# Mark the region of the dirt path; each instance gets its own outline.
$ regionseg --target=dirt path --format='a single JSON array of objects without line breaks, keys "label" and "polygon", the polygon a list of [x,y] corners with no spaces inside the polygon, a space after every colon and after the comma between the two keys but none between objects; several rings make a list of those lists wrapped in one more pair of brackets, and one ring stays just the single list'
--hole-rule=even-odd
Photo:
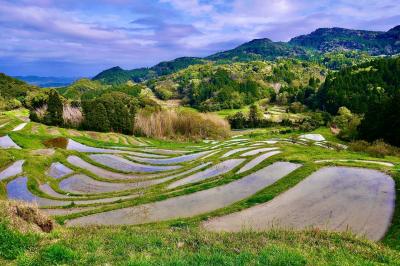
[{"label": "dirt path", "polygon": [[343,231],[350,230],[358,235],[363,235],[372,240],[378,240],[383,237],[390,223],[394,208],[395,191],[393,178],[378,171],[360,168],[342,167],[326,167],[314,173],[296,186],[269,202],[255,206],[246,210],[210,220],[203,225],[206,229],[214,231],[237,231],[248,229],[261,231],[275,227],[302,229],[313,227],[335,231]]}]

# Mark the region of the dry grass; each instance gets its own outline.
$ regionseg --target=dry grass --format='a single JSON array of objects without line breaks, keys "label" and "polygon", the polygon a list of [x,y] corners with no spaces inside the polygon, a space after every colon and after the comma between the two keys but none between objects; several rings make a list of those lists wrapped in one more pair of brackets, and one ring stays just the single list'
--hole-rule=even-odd
[{"label": "dry grass", "polygon": [[35,109],[34,111],[39,119],[39,120],[43,120],[45,115],[46,115],[48,107],[47,105],[47,104],[40,107]]},{"label": "dry grass", "polygon": [[44,141],[43,144],[48,148],[60,148],[64,149],[66,148],[68,144],[68,140],[66,138],[60,137],[59,138],[55,138]]},{"label": "dry grass", "polygon": [[35,231],[38,232],[44,232],[48,233],[52,231],[55,225],[54,221],[44,214],[40,212],[38,206],[28,203],[16,201],[7,201],[1,203],[1,209],[4,213],[10,223],[13,228],[23,233]]},{"label": "dry grass", "polygon": [[367,153],[372,156],[376,157],[380,157],[383,158],[383,157],[392,155],[393,156],[400,156],[400,149],[396,147],[390,145],[386,143],[382,140],[378,140],[371,143],[361,140],[359,141],[354,141],[349,144],[349,146],[350,150],[358,152],[363,152]]},{"label": "dry grass", "polygon": [[63,110],[63,120],[65,125],[72,127],[79,127],[82,123],[84,119],[84,118],[83,114],[79,108],[70,106],[71,105],[64,105]]},{"label": "dry grass", "polygon": [[139,111],[136,116],[134,130],[135,133],[144,136],[165,139],[172,139],[195,140],[208,138],[219,139],[225,138],[229,136],[230,128],[229,123],[225,120],[214,114],[204,114],[191,111],[163,110],[158,112],[149,113],[145,111]]}]

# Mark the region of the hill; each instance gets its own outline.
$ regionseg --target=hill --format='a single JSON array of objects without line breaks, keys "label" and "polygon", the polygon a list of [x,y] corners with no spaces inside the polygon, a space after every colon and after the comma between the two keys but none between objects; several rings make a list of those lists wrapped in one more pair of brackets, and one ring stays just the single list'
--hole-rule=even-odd
[{"label": "hill", "polygon": [[386,32],[374,31],[356,30],[341,28],[320,28],[309,34],[300,36],[293,38],[289,41],[289,44],[306,48],[311,48],[321,52],[329,52],[337,50],[352,50],[365,51],[372,55],[388,55],[395,54],[400,52],[400,26],[397,26]]},{"label": "hill", "polygon": [[313,63],[306,62],[293,59],[282,59],[275,62],[262,61],[238,62],[228,64],[212,63],[200,65],[194,65],[170,75],[161,77],[147,82],[148,87],[152,89],[158,97],[165,100],[172,99],[182,99],[182,103],[204,111],[214,111],[224,109],[240,108],[246,105],[263,98],[271,99],[278,93],[281,88],[287,88],[300,89],[308,85],[310,79],[323,81],[326,70],[323,66]]},{"label": "hill", "polygon": [[17,98],[26,96],[26,94],[30,91],[37,90],[38,88],[34,86],[30,85],[25,82],[15,78],[6,75],[2,73],[0,73],[0,96],[7,99],[8,98]]},{"label": "hill", "polygon": [[301,59],[307,58],[307,54],[306,50],[301,47],[293,46],[287,43],[281,42],[274,42],[267,38],[262,39],[256,39],[241,45],[231,50],[220,52],[205,58],[214,61],[222,60],[225,61],[243,61],[266,60],[274,60],[280,57],[293,57]]},{"label": "hill", "polygon": [[120,84],[125,83],[130,80],[137,82],[141,82],[158,76],[167,75],[175,72],[185,68],[191,65],[198,64],[202,64],[204,60],[194,57],[182,57],[169,61],[165,61],[158,64],[152,67],[148,68],[141,68],[130,70],[125,70],[119,67],[119,66],[108,69],[100,73],[93,78],[93,80],[97,80],[103,83],[108,84]]},{"label": "hill", "polygon": [[324,84],[317,93],[316,98],[318,104],[318,108],[328,111],[334,115],[342,105],[354,112],[363,115],[363,119],[358,129],[359,137],[366,140],[371,141],[382,139],[389,143],[398,146],[400,145],[400,86],[400,56],[393,58],[383,58],[348,68],[343,69],[338,72],[328,75]]}]

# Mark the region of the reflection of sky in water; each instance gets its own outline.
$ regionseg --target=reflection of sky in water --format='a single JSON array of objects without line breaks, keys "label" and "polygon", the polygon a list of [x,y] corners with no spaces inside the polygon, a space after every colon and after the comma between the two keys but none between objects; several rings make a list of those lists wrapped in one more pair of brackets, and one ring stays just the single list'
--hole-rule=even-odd
[{"label": "reflection of sky in water", "polygon": [[126,172],[154,172],[172,170],[180,168],[182,166],[155,166],[145,165],[137,163],[132,162],[123,158],[113,155],[102,155],[96,154],[94,155],[90,155],[90,158],[95,161],[111,168]]},{"label": "reflection of sky in water", "polygon": [[171,184],[168,188],[173,188],[190,183],[196,182],[209,178],[222,174],[229,172],[231,170],[237,166],[245,160],[243,159],[230,159],[232,160],[227,160],[209,168],[203,171],[199,172],[181,180],[176,181],[176,182]]},{"label": "reflection of sky in water", "polygon": [[73,171],[64,165],[58,162],[57,163],[53,163],[50,168],[49,172],[49,176],[53,177],[54,178],[60,178],[73,172]]},{"label": "reflection of sky in water", "polygon": [[201,152],[193,154],[185,155],[172,158],[164,159],[159,159],[141,158],[133,156],[128,156],[132,159],[139,162],[143,162],[153,164],[171,164],[185,162],[196,159],[209,153],[211,152],[209,151],[204,151],[206,152]]},{"label": "reflection of sky in water", "polygon": [[27,177],[18,177],[7,184],[7,194],[9,199],[20,200],[31,202],[36,201],[37,197],[32,194],[27,188]]}]

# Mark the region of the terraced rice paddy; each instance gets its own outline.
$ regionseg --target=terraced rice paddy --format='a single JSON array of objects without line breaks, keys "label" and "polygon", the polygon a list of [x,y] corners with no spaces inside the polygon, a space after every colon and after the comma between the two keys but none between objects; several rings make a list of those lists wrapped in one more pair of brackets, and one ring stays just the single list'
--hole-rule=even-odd
[{"label": "terraced rice paddy", "polygon": [[22,167],[24,160],[20,160],[13,163],[13,164],[7,167],[7,168],[0,172],[0,181],[16,175],[21,174],[23,170]]},{"label": "terraced rice paddy", "polygon": [[229,205],[251,195],[282,178],[299,167],[300,165],[289,163],[278,162],[243,178],[225,185],[207,190],[200,191],[195,193],[141,206],[116,210],[99,214],[91,215],[69,221],[67,224],[70,226],[74,225],[99,224],[115,225],[118,224],[137,224],[146,223],[184,217],[189,217],[212,211]]},{"label": "terraced rice paddy", "polygon": [[314,227],[336,231],[345,231],[349,230],[373,240],[378,240],[383,237],[390,223],[394,208],[395,191],[393,178],[377,171],[365,169],[344,167],[327,167],[316,172],[296,186],[270,202],[206,222],[205,227],[210,230],[239,231],[244,229],[263,230],[280,227],[302,229]]},{"label": "terraced rice paddy", "polygon": [[93,160],[98,163],[113,169],[125,172],[156,172],[173,170],[181,168],[181,166],[160,166],[148,165],[136,163],[115,155],[94,154],[89,156]]},{"label": "terraced rice paddy", "polygon": [[7,134],[6,136],[0,137],[0,148],[6,149],[11,148],[20,149],[20,148]]},{"label": "terraced rice paddy", "polygon": [[[56,216],[70,226],[82,226],[92,224],[110,225],[129,224],[141,224],[182,219],[199,224],[198,217],[211,217],[203,226],[209,230],[218,231],[262,230],[277,226],[299,229],[314,227],[336,231],[348,230],[375,240],[380,239],[389,227],[394,207],[394,184],[392,178],[383,172],[392,173],[400,166],[400,159],[390,158],[389,162],[374,159],[364,155],[334,150],[331,146],[341,144],[328,141],[318,133],[305,136],[268,135],[264,137],[242,135],[228,140],[173,144],[161,141],[140,139],[115,133],[110,134],[61,129],[54,129],[69,142],[66,148],[45,147],[41,140],[54,138],[46,126],[28,122],[23,126],[20,120],[10,122],[0,130],[0,151],[9,155],[0,166],[0,183],[5,189],[5,195],[10,199],[34,202],[48,214]],[[41,137],[24,140],[15,128],[29,132],[35,131]],[[349,163],[353,166],[362,165],[376,170],[348,167]],[[340,166],[322,168],[327,164]]]}]

